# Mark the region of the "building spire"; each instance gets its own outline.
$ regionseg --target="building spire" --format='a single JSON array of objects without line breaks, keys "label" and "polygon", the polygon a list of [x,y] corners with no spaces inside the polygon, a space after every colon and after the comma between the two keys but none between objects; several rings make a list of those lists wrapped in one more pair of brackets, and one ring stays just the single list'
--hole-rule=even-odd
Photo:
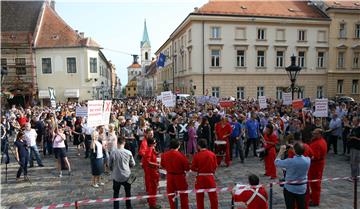
[{"label": "building spire", "polygon": [[150,42],[147,30],[146,22],[146,18],[144,21],[144,25],[143,38],[141,42],[141,46],[142,48],[144,44],[147,43],[150,48]]}]

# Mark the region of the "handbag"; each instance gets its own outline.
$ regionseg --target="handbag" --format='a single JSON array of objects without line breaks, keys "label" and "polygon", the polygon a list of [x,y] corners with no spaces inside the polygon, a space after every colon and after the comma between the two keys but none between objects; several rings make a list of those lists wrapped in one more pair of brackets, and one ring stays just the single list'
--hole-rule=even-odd
[{"label": "handbag", "polygon": [[125,181],[129,184],[132,184],[136,179],[137,177],[133,174],[131,173],[127,181]]}]

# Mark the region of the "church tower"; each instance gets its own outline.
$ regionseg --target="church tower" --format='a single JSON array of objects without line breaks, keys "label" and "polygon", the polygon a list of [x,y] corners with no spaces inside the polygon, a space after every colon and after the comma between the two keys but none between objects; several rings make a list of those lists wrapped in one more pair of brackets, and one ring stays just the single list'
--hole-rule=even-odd
[{"label": "church tower", "polygon": [[143,67],[147,66],[151,64],[151,46],[147,30],[146,21],[145,19],[144,23],[144,27],[143,36],[142,40],[140,44],[141,52],[141,64]]}]

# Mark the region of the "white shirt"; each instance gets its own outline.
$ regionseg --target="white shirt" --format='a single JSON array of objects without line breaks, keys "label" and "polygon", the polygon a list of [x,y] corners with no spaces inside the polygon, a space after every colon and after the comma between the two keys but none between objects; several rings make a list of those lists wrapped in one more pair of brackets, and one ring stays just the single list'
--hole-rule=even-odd
[{"label": "white shirt", "polygon": [[89,126],[86,124],[83,126],[83,131],[85,134],[86,135],[91,135],[93,131],[93,128]]},{"label": "white shirt", "polygon": [[36,132],[34,129],[32,129],[29,131],[25,130],[24,132],[25,136],[25,139],[29,147],[30,146],[35,146],[36,144],[37,133]]},{"label": "white shirt", "polygon": [[96,156],[97,160],[99,158],[103,158],[103,155],[102,144],[98,141],[95,142],[97,151],[97,158]]},{"label": "white shirt", "polygon": [[[53,148],[64,148],[66,147],[64,141],[61,137],[62,136],[57,135],[56,135],[54,139]],[[64,138],[65,136],[65,135],[63,136]]]}]

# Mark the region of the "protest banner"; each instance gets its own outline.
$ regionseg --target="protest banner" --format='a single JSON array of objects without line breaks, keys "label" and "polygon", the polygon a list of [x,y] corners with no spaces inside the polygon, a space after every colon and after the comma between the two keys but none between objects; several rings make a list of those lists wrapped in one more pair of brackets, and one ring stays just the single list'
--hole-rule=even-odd
[{"label": "protest banner", "polygon": [[88,111],[87,107],[76,107],[76,117],[86,117],[88,115]]},{"label": "protest banner", "polygon": [[105,102],[104,100],[103,113],[103,125],[107,125],[109,124],[110,116],[111,112],[112,102],[111,100],[106,100]]},{"label": "protest banner", "polygon": [[304,103],[302,99],[296,99],[298,100],[294,100],[292,101],[292,105],[293,109],[300,110],[304,107]]},{"label": "protest banner", "polygon": [[167,92],[161,92],[162,103],[167,107],[173,107],[175,106],[176,96],[171,93],[173,92],[169,91],[165,91]]},{"label": "protest banner", "polygon": [[209,103],[213,105],[218,105],[220,100],[219,98],[211,96],[208,100]]},{"label": "protest banner", "polygon": [[91,100],[93,101],[88,101],[88,113],[87,111],[88,117],[87,122],[88,126],[92,127],[96,127],[100,125],[103,125],[103,101],[101,100]]},{"label": "protest banner", "polygon": [[282,94],[283,100],[283,105],[291,105],[292,103],[292,94],[290,93],[284,93]]},{"label": "protest banner", "polygon": [[260,109],[263,109],[267,108],[266,96],[259,96],[258,98]]},{"label": "protest banner", "polygon": [[224,108],[230,108],[234,106],[235,105],[234,101],[220,101],[220,106]]},{"label": "protest banner", "polygon": [[328,117],[328,100],[327,98],[325,99],[316,99],[315,102],[315,112],[312,114],[316,117]]}]

